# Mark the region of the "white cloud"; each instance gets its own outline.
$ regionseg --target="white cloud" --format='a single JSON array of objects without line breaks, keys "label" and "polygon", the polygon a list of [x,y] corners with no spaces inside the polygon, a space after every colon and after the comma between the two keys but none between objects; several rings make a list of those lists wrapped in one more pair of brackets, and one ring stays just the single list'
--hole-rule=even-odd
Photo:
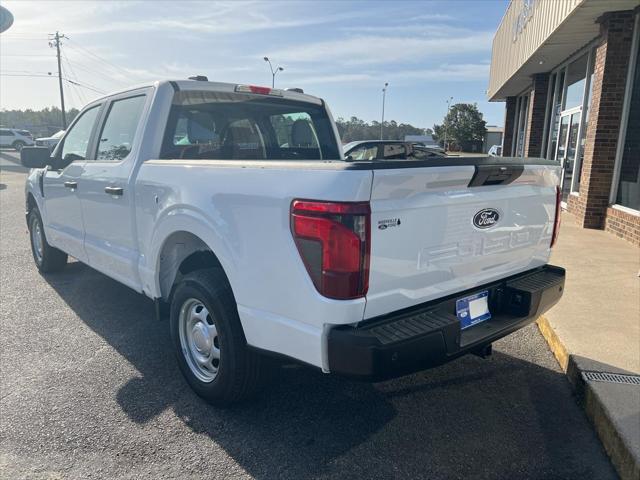
[{"label": "white cloud", "polygon": [[347,84],[355,83],[371,85],[381,83],[382,80],[391,82],[392,85],[406,85],[413,84],[417,81],[436,81],[459,82],[488,79],[489,64],[475,64],[443,64],[432,68],[414,69],[373,70],[357,73],[347,73],[328,75],[314,75],[310,72],[305,72],[302,76],[298,70],[286,79],[288,84],[297,85],[320,85],[328,83]]},{"label": "white cloud", "polygon": [[343,39],[324,41],[299,45],[274,52],[273,56],[278,58],[283,62],[320,62],[324,63],[339,62],[343,64],[376,64],[404,62],[416,62],[430,57],[451,56],[469,53],[490,52],[493,35],[490,31],[463,36],[428,38],[364,35]]}]

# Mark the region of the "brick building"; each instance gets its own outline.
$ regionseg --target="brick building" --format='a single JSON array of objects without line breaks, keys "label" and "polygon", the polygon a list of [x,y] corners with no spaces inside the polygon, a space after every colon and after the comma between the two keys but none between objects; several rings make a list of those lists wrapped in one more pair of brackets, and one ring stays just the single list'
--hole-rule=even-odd
[{"label": "brick building", "polygon": [[506,103],[503,148],[504,156],[537,156],[556,160],[564,167],[561,184],[564,208],[575,215],[583,227],[607,230],[640,246],[640,0],[512,0],[494,37],[488,98],[492,101],[502,101]]}]

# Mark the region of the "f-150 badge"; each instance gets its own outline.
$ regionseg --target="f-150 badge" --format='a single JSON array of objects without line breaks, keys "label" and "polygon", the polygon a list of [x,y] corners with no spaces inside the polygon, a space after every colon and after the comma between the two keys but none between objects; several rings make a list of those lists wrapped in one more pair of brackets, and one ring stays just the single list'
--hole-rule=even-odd
[{"label": "f-150 badge", "polygon": [[383,230],[387,229],[387,228],[399,226],[401,224],[401,220],[398,218],[396,218],[392,219],[378,220],[378,229]]}]

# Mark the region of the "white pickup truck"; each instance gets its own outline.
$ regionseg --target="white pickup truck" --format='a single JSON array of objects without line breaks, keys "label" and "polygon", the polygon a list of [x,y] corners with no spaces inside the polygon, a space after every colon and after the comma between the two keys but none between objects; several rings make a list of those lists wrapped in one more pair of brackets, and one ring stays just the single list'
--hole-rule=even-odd
[{"label": "white pickup truck", "polygon": [[344,161],[335,124],[324,100],[293,90],[209,82],[198,77],[193,80],[155,82],[101,98],[87,105],[74,120],[51,155],[47,148],[30,147],[22,149],[22,165],[32,168],[26,183],[26,212],[35,264],[43,274],[63,268],[69,255],[156,301],[157,312],[168,311],[172,338],[180,369],[193,389],[212,404],[225,405],[246,397],[259,385],[266,354],[284,356],[335,374],[374,381],[395,377],[443,363],[467,353],[488,354],[492,342],[529,323],[559,300],[564,288],[564,269],[546,264],[559,227],[559,165],[545,159],[444,157],[425,160]]}]

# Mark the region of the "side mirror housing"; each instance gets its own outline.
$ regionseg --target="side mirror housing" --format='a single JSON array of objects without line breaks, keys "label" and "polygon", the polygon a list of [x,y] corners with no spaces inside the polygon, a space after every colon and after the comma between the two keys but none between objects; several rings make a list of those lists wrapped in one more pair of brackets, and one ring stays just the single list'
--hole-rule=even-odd
[{"label": "side mirror housing", "polygon": [[50,150],[46,147],[22,147],[20,154],[21,164],[27,168],[43,168],[50,164],[51,164]]}]

